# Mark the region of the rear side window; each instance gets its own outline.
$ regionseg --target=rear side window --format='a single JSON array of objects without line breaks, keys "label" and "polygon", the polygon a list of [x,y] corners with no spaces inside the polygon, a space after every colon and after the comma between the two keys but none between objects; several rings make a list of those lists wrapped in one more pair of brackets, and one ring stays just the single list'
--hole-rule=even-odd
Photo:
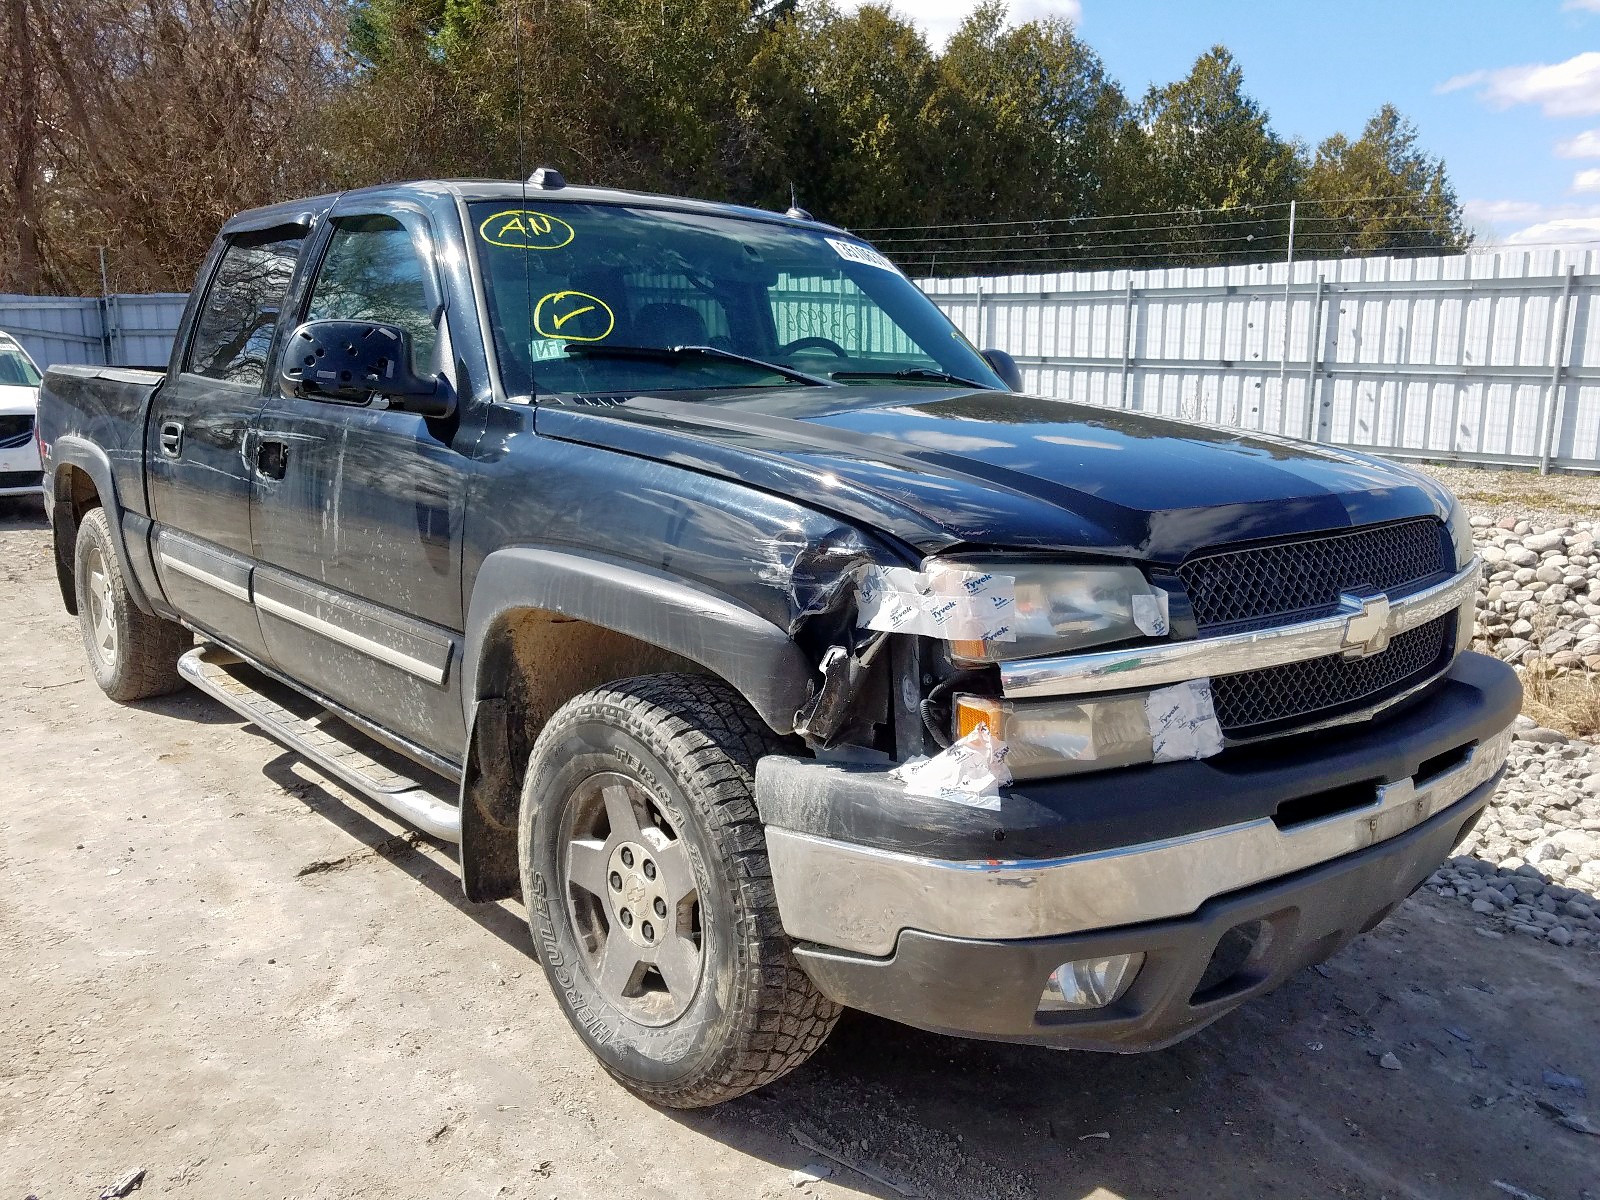
[{"label": "rear side window", "polygon": [[394,218],[379,215],[339,220],[311,293],[305,320],[352,319],[397,325],[412,334],[413,370],[428,375],[438,335],[424,279],[425,267],[406,228]]},{"label": "rear side window", "polygon": [[282,230],[237,236],[229,242],[212,281],[191,342],[188,371],[215,379],[259,387],[264,380],[274,332],[303,238],[299,232],[287,236]]}]

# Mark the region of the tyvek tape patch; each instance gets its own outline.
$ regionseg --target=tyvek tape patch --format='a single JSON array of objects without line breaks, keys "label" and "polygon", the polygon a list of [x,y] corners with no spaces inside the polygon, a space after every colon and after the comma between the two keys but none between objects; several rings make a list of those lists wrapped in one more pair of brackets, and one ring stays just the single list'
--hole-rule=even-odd
[{"label": "tyvek tape patch", "polygon": [[977,729],[931,758],[917,757],[890,772],[891,776],[903,783],[908,794],[942,800],[991,811],[1000,809],[999,787],[1012,781],[1005,761],[1009,750],[1006,744],[992,736],[987,725],[979,725]]},{"label": "tyvek tape patch", "polygon": [[1220,726],[1215,714],[1209,681],[1197,679],[1154,690],[1145,699],[1145,711],[1152,743],[1153,759],[1156,763],[1205,758],[1220,752],[1223,746]]},{"label": "tyvek tape patch", "polygon": [[1147,636],[1166,636],[1170,631],[1168,593],[1162,589],[1152,593],[1136,594],[1131,595],[1131,613],[1136,627]]},{"label": "tyvek tape patch", "polygon": [[1016,641],[1014,577],[935,566],[925,574],[908,568],[872,566],[864,572],[859,585],[858,625],[880,631],[908,633],[954,641]]}]

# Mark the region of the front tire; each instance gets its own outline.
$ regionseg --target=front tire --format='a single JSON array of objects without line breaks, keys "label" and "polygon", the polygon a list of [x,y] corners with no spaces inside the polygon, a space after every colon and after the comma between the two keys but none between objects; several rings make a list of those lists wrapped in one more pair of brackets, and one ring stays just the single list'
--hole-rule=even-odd
[{"label": "front tire", "polygon": [[105,509],[97,507],[87,512],[80,523],[74,551],[76,597],[80,629],[92,674],[103,691],[113,700],[125,702],[173,692],[184,686],[176,668],[177,658],[194,642],[184,626],[141,612],[131,599],[123,577]]},{"label": "front tire", "polygon": [[807,1061],[830,1032],[840,1012],[796,965],[780,922],[753,792],[754,763],[782,745],[738,695],[718,680],[692,675],[659,675],[620,681],[575,697],[551,717],[532,750],[521,803],[519,849],[530,926],[553,990],[575,1030],[612,1076],[641,1097],[673,1108],[718,1104],[768,1083]]}]

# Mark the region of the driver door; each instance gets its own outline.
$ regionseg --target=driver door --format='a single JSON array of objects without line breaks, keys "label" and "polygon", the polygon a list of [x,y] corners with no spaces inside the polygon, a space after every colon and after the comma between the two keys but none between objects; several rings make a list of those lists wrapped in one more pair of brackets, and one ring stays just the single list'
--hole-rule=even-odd
[{"label": "driver door", "polygon": [[[358,715],[445,757],[458,758],[465,734],[457,680],[463,622],[460,579],[462,522],[470,461],[457,447],[459,418],[433,419],[389,408],[381,398],[364,407],[284,395],[272,388],[257,420],[252,522],[257,560],[256,596],[270,657],[276,668]],[[362,319],[400,325],[412,333],[416,371],[435,375],[450,358],[425,217],[398,205],[385,210],[334,211],[297,320]]]}]

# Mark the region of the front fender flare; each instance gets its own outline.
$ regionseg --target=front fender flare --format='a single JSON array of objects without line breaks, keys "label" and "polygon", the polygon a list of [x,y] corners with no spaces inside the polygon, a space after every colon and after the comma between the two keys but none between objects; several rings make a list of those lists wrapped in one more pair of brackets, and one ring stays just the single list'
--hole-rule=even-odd
[{"label": "front fender flare", "polygon": [[699,664],[738,690],[767,724],[778,733],[792,733],[796,712],[810,696],[812,667],[785,631],[731,598],[653,568],[580,552],[532,547],[508,547],[488,555],[477,574],[467,613],[462,696],[469,727],[474,702],[480,699],[479,660],[487,636],[502,614],[521,609],[542,609],[639,639]]}]

